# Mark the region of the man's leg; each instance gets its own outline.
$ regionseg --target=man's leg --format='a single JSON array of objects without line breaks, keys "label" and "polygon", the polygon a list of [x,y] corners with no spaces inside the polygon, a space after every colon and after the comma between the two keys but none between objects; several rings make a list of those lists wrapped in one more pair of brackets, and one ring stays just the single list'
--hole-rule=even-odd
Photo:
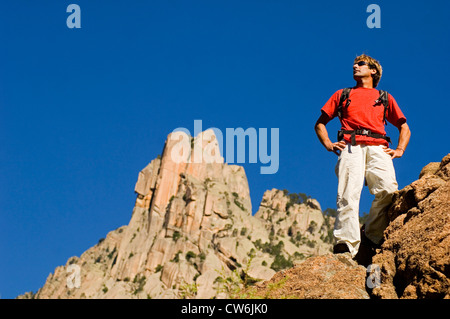
[{"label": "man's leg", "polygon": [[336,174],[338,177],[337,214],[334,230],[334,236],[337,244],[344,243],[348,246],[349,250],[353,257],[357,254],[360,241],[359,214],[359,205],[360,197],[364,181],[365,161],[365,148],[358,145],[354,146],[347,144],[346,148],[340,154],[336,168]]},{"label": "man's leg", "polygon": [[388,224],[386,213],[386,208],[391,204],[393,193],[398,190],[398,185],[396,179],[395,172],[392,160],[389,155],[385,153],[382,146],[368,146],[367,153],[366,176],[367,183],[371,194],[375,195],[365,226],[365,233],[366,237],[376,244],[380,244],[383,238],[383,233]]}]

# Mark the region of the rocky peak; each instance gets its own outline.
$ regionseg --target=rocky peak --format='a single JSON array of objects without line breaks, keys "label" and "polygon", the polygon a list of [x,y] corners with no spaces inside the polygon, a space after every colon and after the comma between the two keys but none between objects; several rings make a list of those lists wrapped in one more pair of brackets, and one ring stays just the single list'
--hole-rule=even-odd
[{"label": "rocky peak", "polygon": [[[65,266],[57,267],[54,273],[49,275],[45,284],[36,294],[36,298],[217,298],[230,296],[222,280],[235,273],[254,282],[270,279],[277,270],[292,266],[294,261],[329,251],[332,245],[323,240],[329,230],[318,203],[311,199],[302,204],[292,203],[288,195],[282,191],[274,190],[266,192],[257,214],[253,217],[247,177],[242,166],[224,164],[214,132],[208,129],[194,138],[183,132],[172,132],[166,140],[162,156],[153,160],[139,173],[135,188],[137,198],[129,224],[110,232],[107,237],[78,257],[71,257]],[[66,283],[71,265],[79,266],[80,286],[70,289]]]},{"label": "rocky peak", "polygon": [[284,242],[284,246],[293,254],[302,254],[303,256],[320,255],[330,252],[332,240],[332,231],[334,223],[334,219],[323,215],[320,205],[315,199],[312,199],[303,194],[290,194],[285,190],[272,189],[265,192],[258,210],[254,216],[264,221],[264,226],[270,233],[275,240],[280,239]]}]

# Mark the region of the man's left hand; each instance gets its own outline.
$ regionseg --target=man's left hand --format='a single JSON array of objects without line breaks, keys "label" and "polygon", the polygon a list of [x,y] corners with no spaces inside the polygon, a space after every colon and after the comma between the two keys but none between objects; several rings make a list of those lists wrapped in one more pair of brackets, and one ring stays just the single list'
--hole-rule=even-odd
[{"label": "man's left hand", "polygon": [[391,149],[386,146],[383,146],[384,150],[387,154],[391,156],[391,159],[398,158],[402,157],[402,156],[404,153],[405,152],[401,149],[394,149],[396,150]]}]

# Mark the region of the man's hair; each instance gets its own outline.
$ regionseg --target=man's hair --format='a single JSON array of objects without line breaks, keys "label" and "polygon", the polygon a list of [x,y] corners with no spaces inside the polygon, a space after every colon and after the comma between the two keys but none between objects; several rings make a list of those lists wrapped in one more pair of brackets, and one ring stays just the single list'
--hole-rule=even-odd
[{"label": "man's hair", "polygon": [[373,87],[376,88],[381,78],[382,74],[382,68],[379,62],[373,58],[367,55],[363,54],[355,58],[354,63],[356,63],[360,61],[364,61],[368,63],[370,69],[374,69],[378,72],[372,75],[373,83]]}]

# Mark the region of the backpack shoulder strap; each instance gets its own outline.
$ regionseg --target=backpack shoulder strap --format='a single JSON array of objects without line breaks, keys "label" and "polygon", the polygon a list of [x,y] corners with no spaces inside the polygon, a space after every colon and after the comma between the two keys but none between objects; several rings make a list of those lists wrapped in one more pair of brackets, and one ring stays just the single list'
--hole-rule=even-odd
[{"label": "backpack shoulder strap", "polygon": [[388,99],[388,92],[384,90],[379,90],[379,95],[380,93],[378,101],[382,103],[385,107],[388,107],[389,102]]},{"label": "backpack shoulder strap", "polygon": [[388,96],[388,92],[384,90],[379,90],[379,97],[377,101],[376,100],[376,104],[381,103],[382,103],[384,107],[383,120],[383,121],[386,125],[387,123],[386,117],[389,104]]},{"label": "backpack shoulder strap", "polygon": [[353,89],[351,88],[344,88],[341,94],[340,99],[338,106],[338,110],[337,113],[339,118],[342,118],[343,114],[344,101],[348,100],[347,101],[345,107],[348,107],[351,101],[349,98],[350,92]]}]

